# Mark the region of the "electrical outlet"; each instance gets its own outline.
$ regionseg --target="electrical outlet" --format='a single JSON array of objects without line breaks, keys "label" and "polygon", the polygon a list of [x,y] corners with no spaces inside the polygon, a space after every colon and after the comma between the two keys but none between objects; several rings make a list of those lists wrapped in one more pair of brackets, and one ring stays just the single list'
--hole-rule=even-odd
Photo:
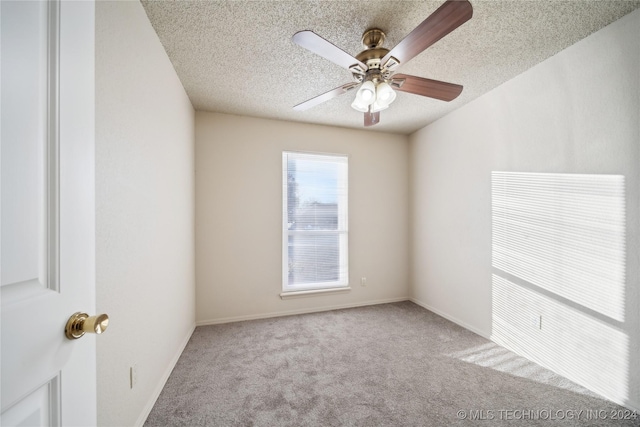
[{"label": "electrical outlet", "polygon": [[365,277],[361,277],[361,286],[366,287],[367,285],[367,278]]},{"label": "electrical outlet", "polygon": [[530,318],[531,326],[532,326],[537,329],[542,329],[542,315],[532,315]]},{"label": "electrical outlet", "polygon": [[130,381],[130,387],[132,390],[137,383],[138,378],[138,372],[137,365],[134,364],[134,365],[130,367],[129,377]]}]

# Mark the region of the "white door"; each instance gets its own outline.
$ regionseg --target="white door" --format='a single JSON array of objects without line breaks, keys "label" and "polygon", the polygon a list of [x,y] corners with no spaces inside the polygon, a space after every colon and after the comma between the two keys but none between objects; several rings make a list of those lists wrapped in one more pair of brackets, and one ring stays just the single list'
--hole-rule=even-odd
[{"label": "white door", "polygon": [[1,253],[1,426],[77,425],[88,426],[96,424],[95,334],[75,340],[66,339],[64,331],[69,316],[78,311],[92,314],[95,308],[94,95],[94,4],[90,2],[0,1],[1,38]]}]

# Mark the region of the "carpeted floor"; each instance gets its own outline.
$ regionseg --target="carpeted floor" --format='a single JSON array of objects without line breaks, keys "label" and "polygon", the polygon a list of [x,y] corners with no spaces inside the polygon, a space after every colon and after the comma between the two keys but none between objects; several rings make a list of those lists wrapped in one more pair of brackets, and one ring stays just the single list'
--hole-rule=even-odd
[{"label": "carpeted floor", "polygon": [[200,327],[196,329],[144,426],[452,426],[456,425],[543,426],[639,426],[640,421],[612,421],[612,415],[624,415],[624,409],[513,353],[410,302],[400,302],[352,309]]}]

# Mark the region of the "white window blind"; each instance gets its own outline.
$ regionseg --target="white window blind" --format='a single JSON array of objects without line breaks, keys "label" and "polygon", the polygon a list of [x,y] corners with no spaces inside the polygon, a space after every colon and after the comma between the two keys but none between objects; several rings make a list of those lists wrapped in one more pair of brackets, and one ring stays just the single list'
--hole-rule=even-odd
[{"label": "white window blind", "polygon": [[348,287],[348,157],[341,155],[331,155],[290,152],[283,152],[283,292]]}]

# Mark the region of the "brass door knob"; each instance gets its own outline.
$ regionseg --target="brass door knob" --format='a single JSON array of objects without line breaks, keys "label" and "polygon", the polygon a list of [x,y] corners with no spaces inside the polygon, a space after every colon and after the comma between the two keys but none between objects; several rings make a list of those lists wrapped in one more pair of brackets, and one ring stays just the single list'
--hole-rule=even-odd
[{"label": "brass door knob", "polygon": [[102,314],[94,316],[89,316],[88,314],[80,312],[75,312],[69,319],[65,328],[65,334],[68,339],[72,340],[81,338],[86,333],[102,334],[107,328],[109,323],[109,318],[107,314]]}]

